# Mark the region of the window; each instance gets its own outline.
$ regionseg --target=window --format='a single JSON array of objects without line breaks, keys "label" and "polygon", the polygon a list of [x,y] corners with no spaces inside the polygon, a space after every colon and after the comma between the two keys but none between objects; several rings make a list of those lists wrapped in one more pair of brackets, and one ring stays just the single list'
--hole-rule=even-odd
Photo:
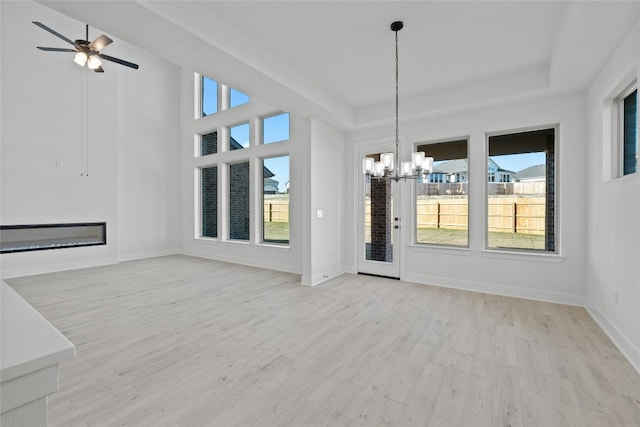
[{"label": "window", "polygon": [[263,136],[262,140],[264,144],[269,144],[271,143],[289,140],[289,113],[283,113],[276,115],[263,118],[262,124]]},{"label": "window", "polygon": [[243,123],[230,128],[230,143],[229,147],[230,151],[241,149],[249,147],[250,129],[249,123]]},{"label": "window", "polygon": [[232,108],[236,107],[240,105],[248,103],[250,99],[248,95],[233,88],[230,88],[230,102],[229,107]]},{"label": "window", "polygon": [[204,237],[217,238],[217,202],[218,198],[217,187],[217,166],[201,168],[201,236]]},{"label": "window", "polygon": [[263,232],[262,241],[265,243],[288,244],[290,239],[289,218],[289,194],[288,190],[289,182],[289,156],[281,156],[283,157],[269,158],[263,160]]},{"label": "window", "polygon": [[534,131],[492,136],[488,137],[488,168],[495,171],[500,179],[494,180],[490,173],[487,185],[487,247],[491,249],[512,249],[556,252],[555,223],[555,129],[545,129]]},{"label": "window", "polygon": [[205,117],[214,114],[218,112],[218,82],[206,76],[202,75],[201,78],[201,111],[202,117]]},{"label": "window", "polygon": [[637,97],[638,91],[636,87],[632,92],[622,98],[620,104],[621,113],[620,115],[622,120],[620,124],[622,128],[621,137],[621,167],[622,175],[632,174],[637,172],[638,158],[638,101]]},{"label": "window", "polygon": [[200,155],[203,156],[217,153],[217,131],[214,131],[207,134],[201,135],[200,140],[201,138],[200,151]]},{"label": "window", "polygon": [[249,161],[229,165],[229,239],[234,240],[244,240],[248,241],[250,237],[250,188]]},{"label": "window", "polygon": [[416,151],[424,151],[426,155],[434,158],[434,167],[433,172],[425,182],[417,182],[415,186],[416,190],[416,242],[422,244],[432,244],[462,246],[468,246],[468,143],[466,139],[446,142],[419,145]]}]

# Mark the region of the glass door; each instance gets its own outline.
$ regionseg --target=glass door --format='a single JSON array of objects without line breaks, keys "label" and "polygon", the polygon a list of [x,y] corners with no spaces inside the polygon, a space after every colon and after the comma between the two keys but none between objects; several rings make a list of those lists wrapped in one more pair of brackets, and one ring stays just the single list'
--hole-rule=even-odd
[{"label": "glass door", "polygon": [[[366,177],[360,172],[359,179],[359,250],[358,272],[362,273],[379,275],[388,277],[399,278],[399,240],[400,218],[394,206],[399,206],[397,188],[398,183],[390,181],[380,181],[375,178]],[[378,161],[380,152],[362,152],[359,157],[359,166],[365,157],[372,157]]]}]

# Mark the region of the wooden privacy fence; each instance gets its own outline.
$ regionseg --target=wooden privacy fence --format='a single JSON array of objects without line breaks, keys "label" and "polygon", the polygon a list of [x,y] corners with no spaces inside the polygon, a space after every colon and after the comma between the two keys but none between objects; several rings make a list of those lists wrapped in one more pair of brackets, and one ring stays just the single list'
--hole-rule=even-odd
[{"label": "wooden privacy fence", "polygon": [[494,198],[489,198],[488,209],[488,231],[493,232],[500,232],[545,235],[545,197],[496,197]]},{"label": "wooden privacy fence", "polygon": [[[488,232],[500,232],[530,234],[545,234],[545,197],[527,196],[505,196],[491,196],[488,200]],[[443,197],[439,198],[418,199],[416,207],[417,228],[437,228],[466,230],[468,226],[468,198]]]},{"label": "wooden privacy fence", "polygon": [[[524,196],[512,195],[510,196],[490,196],[488,200],[488,232],[501,232],[544,235],[545,229],[545,196]],[[468,226],[468,197],[439,197],[419,198],[416,202],[416,212],[417,228],[436,228],[466,230]],[[264,199],[264,222],[289,222],[289,200],[281,197],[272,199]],[[370,228],[370,201],[367,199],[365,208],[366,212],[366,225]]]},{"label": "wooden privacy fence", "polygon": [[272,200],[264,199],[264,222],[289,222],[289,200]]}]

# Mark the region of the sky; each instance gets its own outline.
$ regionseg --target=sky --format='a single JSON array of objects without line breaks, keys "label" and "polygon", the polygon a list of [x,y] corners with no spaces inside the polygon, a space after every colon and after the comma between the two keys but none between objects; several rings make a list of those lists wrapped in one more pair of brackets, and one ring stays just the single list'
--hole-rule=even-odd
[{"label": "sky", "polygon": [[545,164],[545,152],[534,152],[536,153],[517,154],[497,156],[490,157],[503,169],[518,172],[528,167],[532,166]]},{"label": "sky", "polygon": [[[503,169],[511,171],[516,173],[531,166],[540,165],[545,164],[545,152],[534,152],[536,153],[517,154],[497,156],[490,157]],[[440,163],[445,163],[448,161],[442,161],[438,162],[434,162],[434,166]]]}]

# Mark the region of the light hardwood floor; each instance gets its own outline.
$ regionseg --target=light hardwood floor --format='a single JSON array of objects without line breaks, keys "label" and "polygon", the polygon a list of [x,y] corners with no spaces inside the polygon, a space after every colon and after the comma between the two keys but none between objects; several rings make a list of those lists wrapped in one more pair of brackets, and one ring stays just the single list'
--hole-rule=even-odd
[{"label": "light hardwood floor", "polygon": [[259,426],[378,426],[640,426],[640,377],[582,308],[426,286],[367,276],[345,275],[313,288],[299,286],[299,276],[183,256],[172,256],[88,269],[13,279],[6,281],[77,346],[77,358],[60,366],[60,391],[49,399],[49,426],[121,425],[152,426],[254,425]]}]

